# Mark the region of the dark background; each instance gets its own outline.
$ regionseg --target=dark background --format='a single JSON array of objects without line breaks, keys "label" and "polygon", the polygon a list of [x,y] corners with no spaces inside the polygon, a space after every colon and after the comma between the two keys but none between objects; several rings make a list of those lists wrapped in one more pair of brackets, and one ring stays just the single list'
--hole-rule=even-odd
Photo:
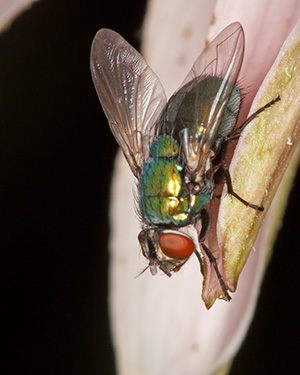
[{"label": "dark background", "polygon": [[[8,352],[3,351],[3,366],[9,365],[4,374],[28,373],[33,374],[115,374],[114,358],[110,336],[107,307],[108,269],[107,239],[109,234],[108,219],[109,187],[114,158],[117,148],[101,109],[90,77],[89,64],[90,45],[97,30],[102,27],[108,27],[120,32],[135,48],[139,46],[138,32],[141,25],[145,8],[145,1],[134,0],[125,2],[42,0],[16,20],[8,31],[0,35],[0,229],[1,273],[2,277],[1,310],[6,314],[2,321],[2,345]],[[299,335],[298,308],[299,279],[298,274],[299,247],[297,235],[299,228],[299,181],[298,177],[262,290],[255,319],[233,368],[232,374],[273,374],[296,373]]]}]

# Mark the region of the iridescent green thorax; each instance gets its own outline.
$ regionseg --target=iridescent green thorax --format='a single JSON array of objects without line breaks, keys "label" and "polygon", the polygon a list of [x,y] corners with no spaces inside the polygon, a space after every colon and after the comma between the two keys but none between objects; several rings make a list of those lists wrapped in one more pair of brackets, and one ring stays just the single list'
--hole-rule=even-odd
[{"label": "iridescent green thorax", "polygon": [[143,218],[147,223],[169,225],[184,226],[190,223],[201,210],[211,199],[211,192],[196,195],[189,192],[185,184],[183,175],[184,171],[184,167],[179,161],[179,147],[177,141],[169,135],[161,135],[156,139],[151,148],[149,161],[144,165],[139,181],[139,199],[140,211]]}]

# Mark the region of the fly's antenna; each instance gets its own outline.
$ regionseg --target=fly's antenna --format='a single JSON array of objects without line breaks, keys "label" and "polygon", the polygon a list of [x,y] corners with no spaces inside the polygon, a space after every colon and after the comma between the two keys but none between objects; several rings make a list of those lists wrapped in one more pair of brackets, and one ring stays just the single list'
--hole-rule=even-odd
[{"label": "fly's antenna", "polygon": [[141,271],[141,272],[136,275],[135,279],[139,277],[148,269],[149,269],[150,265],[148,265],[148,266]]}]

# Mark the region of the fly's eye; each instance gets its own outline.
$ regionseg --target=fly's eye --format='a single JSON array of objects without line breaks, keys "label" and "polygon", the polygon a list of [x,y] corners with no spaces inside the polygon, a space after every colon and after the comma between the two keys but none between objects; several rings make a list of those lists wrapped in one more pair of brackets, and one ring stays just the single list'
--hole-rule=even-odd
[{"label": "fly's eye", "polygon": [[174,259],[183,259],[189,257],[193,253],[194,249],[194,245],[193,241],[189,238],[185,236],[179,234],[171,233],[162,233],[159,238],[159,245],[163,253],[167,256]]}]

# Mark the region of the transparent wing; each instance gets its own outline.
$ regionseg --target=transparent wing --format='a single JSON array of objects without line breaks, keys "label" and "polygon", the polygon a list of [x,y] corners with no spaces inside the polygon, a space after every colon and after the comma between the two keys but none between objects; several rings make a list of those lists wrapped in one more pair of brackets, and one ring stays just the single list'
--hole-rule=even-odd
[{"label": "transparent wing", "polygon": [[180,143],[185,156],[188,168],[195,174],[196,171],[200,177],[206,167],[206,161],[210,156],[209,152],[213,144],[220,125],[221,120],[233,90],[235,86],[242,63],[244,52],[244,33],[241,25],[236,22],[225,28],[204,50],[198,58],[177,92],[171,98],[160,120],[156,129],[157,133],[166,132],[177,132],[180,136]]},{"label": "transparent wing", "polygon": [[111,130],[124,154],[134,175],[138,177],[144,162],[149,154],[149,150],[153,136],[153,126],[166,104],[166,98],[164,90],[157,77],[138,52],[117,33],[107,29],[101,29],[94,38],[91,49],[91,69],[93,81],[101,104],[108,119]]}]

